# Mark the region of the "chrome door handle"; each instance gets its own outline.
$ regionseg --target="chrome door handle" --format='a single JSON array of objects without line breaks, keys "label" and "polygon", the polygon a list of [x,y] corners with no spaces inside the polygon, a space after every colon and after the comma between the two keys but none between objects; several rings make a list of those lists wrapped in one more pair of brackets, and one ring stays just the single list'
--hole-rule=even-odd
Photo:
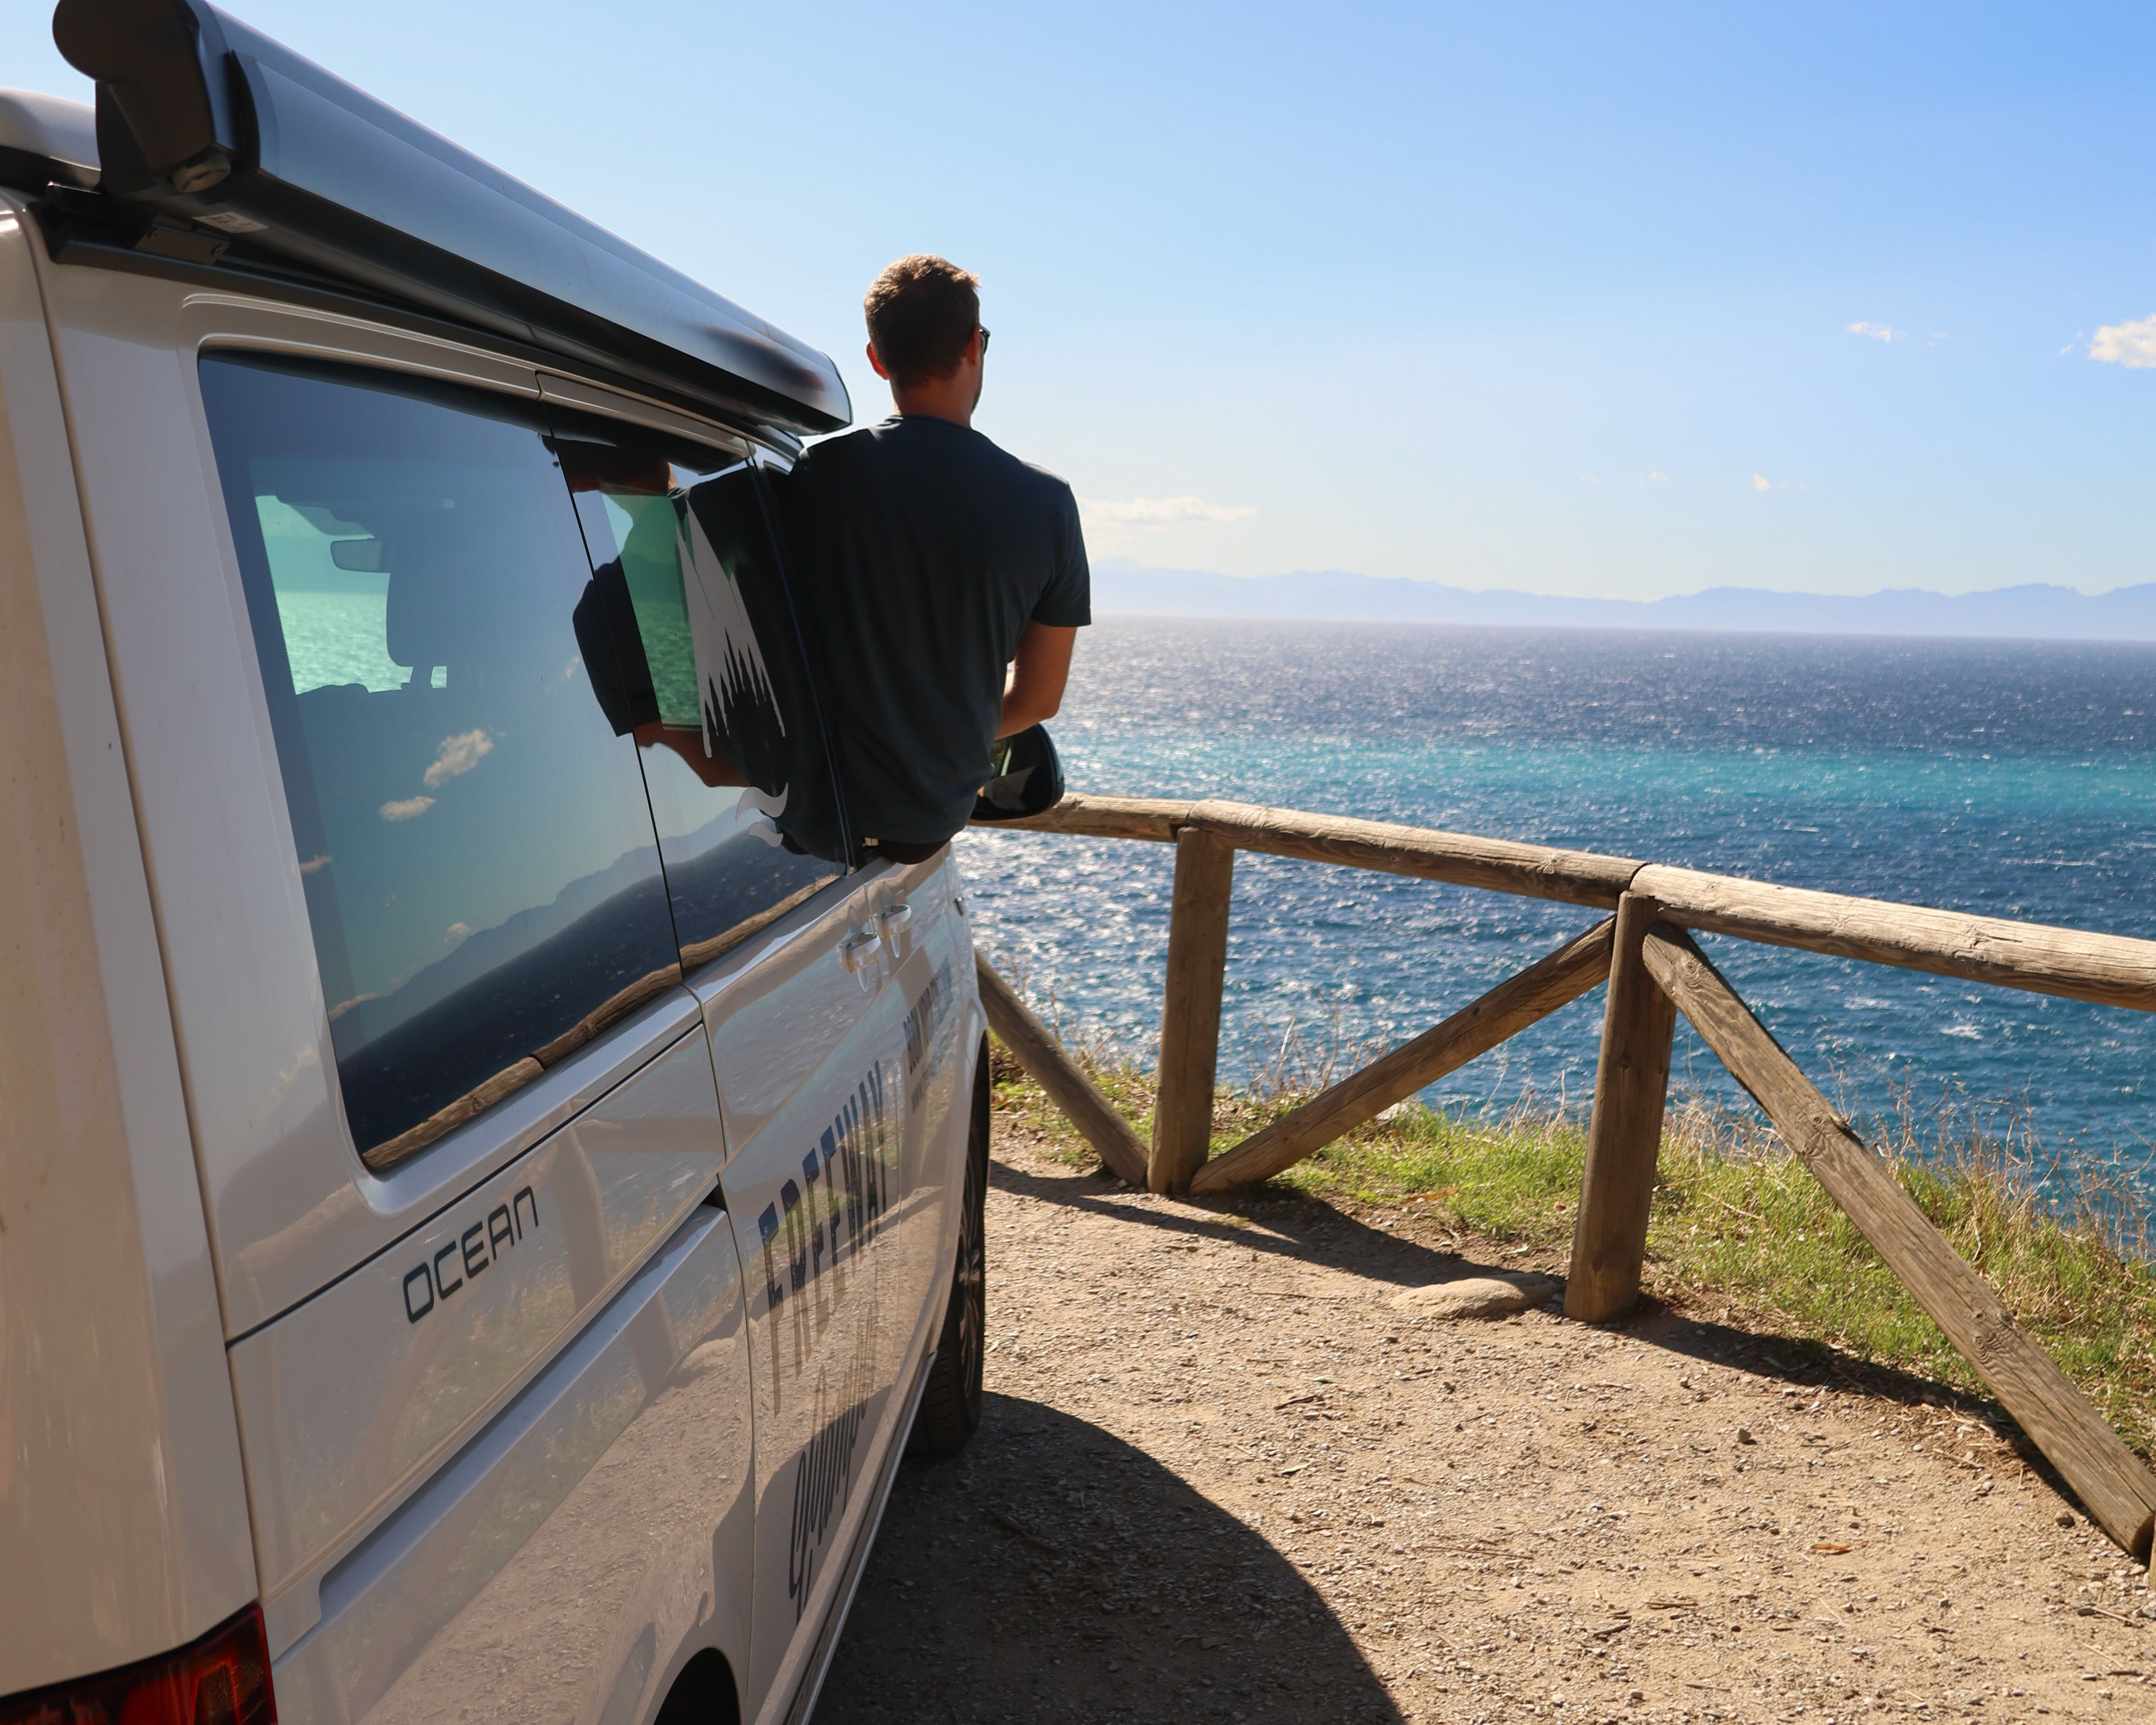
[{"label": "chrome door handle", "polygon": [[880,913],[878,920],[885,936],[894,942],[910,932],[913,915],[910,906],[901,904]]},{"label": "chrome door handle", "polygon": [[858,973],[869,969],[875,963],[880,944],[879,937],[872,934],[850,938],[842,943],[839,952],[842,966],[848,972]]}]

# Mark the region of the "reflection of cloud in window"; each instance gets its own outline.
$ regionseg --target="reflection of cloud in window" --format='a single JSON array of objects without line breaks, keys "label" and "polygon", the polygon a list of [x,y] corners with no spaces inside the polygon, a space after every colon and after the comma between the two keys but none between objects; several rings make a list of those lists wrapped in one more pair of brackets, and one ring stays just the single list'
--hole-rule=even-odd
[{"label": "reflection of cloud in window", "polygon": [[424,773],[424,782],[429,789],[439,788],[446,781],[471,770],[493,749],[493,742],[484,729],[476,729],[444,738],[438,747],[437,757]]},{"label": "reflection of cloud in window", "polygon": [[331,1008],[328,1013],[329,1019],[335,1021],[345,1014],[362,1004],[377,999],[377,994],[372,992],[360,993]]},{"label": "reflection of cloud in window", "polygon": [[435,798],[423,795],[387,802],[381,806],[379,812],[381,818],[387,822],[396,823],[417,818],[434,805]]},{"label": "reflection of cloud in window", "polygon": [[444,943],[454,946],[460,943],[470,937],[473,931],[468,923],[460,920],[449,926],[444,935]]}]

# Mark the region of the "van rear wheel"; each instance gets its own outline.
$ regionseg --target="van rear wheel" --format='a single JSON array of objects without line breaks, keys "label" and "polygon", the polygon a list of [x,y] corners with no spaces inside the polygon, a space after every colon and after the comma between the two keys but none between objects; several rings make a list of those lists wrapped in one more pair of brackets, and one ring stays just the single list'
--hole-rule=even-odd
[{"label": "van rear wheel", "polygon": [[965,1169],[957,1264],[935,1358],[916,1415],[911,1446],[914,1452],[942,1458],[962,1450],[980,1424],[983,1411],[985,1340],[985,1202],[988,1183],[989,1120],[987,1059],[984,1052],[978,1065]]}]

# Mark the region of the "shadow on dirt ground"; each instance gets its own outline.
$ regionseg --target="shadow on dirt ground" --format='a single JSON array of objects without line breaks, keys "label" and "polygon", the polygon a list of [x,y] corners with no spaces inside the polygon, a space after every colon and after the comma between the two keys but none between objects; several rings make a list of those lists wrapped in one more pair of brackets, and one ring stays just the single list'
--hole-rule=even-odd
[{"label": "shadow on dirt ground", "polygon": [[1203,1497],[1160,1462],[1094,1425],[1029,1400],[991,1394],[982,1428],[963,1458],[941,1464],[908,1460],[896,1481],[885,1521],[815,1715],[819,1725],[886,1721],[1122,1720],[1139,1722],[1292,1717],[1395,1722],[1403,1717],[1325,1601],[1260,1532]]}]

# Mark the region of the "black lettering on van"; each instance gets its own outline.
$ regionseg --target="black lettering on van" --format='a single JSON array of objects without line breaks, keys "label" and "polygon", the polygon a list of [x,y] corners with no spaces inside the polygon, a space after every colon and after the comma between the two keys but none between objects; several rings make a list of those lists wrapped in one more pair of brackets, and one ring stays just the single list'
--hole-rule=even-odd
[{"label": "black lettering on van", "polygon": [[[773,1410],[780,1407],[783,1383],[803,1371],[857,1279],[856,1262],[875,1241],[889,1200],[891,1134],[886,1127],[885,1068],[880,1060],[872,1065],[800,1159],[800,1180],[784,1178],[777,1201],[765,1205],[757,1222],[763,1274]],[[782,1370],[782,1354],[790,1354],[791,1369]]]},{"label": "black lettering on van", "polygon": [[[405,1307],[408,1322],[415,1323],[434,1308],[435,1296],[432,1279],[427,1262],[424,1260],[404,1276],[403,1285]],[[415,1280],[424,1287],[425,1304],[415,1307],[413,1303],[413,1287]]]},{"label": "black lettering on van", "polygon": [[[824,1230],[816,1214],[816,1193],[820,1182],[820,1168],[816,1151],[813,1147],[801,1163],[808,1212],[811,1263],[809,1275],[812,1281],[821,1275],[825,1250]],[[833,1239],[832,1259],[835,1262],[835,1242]],[[829,1206],[827,1192],[824,1209],[828,1214]]]},{"label": "black lettering on van", "polygon": [[832,1399],[828,1379],[819,1378],[816,1388],[814,1419],[818,1428],[797,1457],[789,1533],[788,1584],[798,1624],[809,1599],[828,1537],[847,1507],[855,1473],[855,1450],[870,1411],[873,1364],[866,1355],[858,1355],[846,1368],[839,1395],[848,1404],[834,1417],[827,1413]]},{"label": "black lettering on van", "polygon": [[[408,1322],[416,1323],[522,1240],[526,1227],[537,1228],[541,1218],[533,1188],[521,1188],[507,1204],[495,1204],[481,1220],[474,1223],[404,1275],[401,1284]],[[452,1262],[460,1263],[461,1273],[452,1277],[447,1266]]]}]

